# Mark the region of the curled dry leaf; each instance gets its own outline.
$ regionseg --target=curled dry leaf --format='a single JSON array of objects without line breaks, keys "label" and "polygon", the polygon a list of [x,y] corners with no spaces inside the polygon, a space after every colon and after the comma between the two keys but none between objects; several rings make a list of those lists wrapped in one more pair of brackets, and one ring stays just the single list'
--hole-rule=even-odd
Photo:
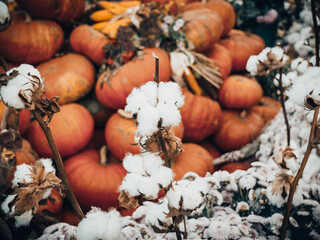
[{"label": "curled dry leaf", "polygon": [[279,193],[283,197],[281,198],[285,198],[287,197],[290,190],[290,186],[294,179],[294,176],[281,172],[276,174],[276,178],[272,181],[272,194]]},{"label": "curled dry leaf", "polygon": [[130,195],[129,193],[125,191],[121,191],[119,196],[118,198],[119,202],[119,206],[128,209],[137,208],[139,205],[138,200]]},{"label": "curled dry leaf", "polygon": [[296,155],[293,153],[293,149],[291,147],[287,146],[284,150],[281,149],[276,152],[274,158],[274,159],[282,168],[287,169],[288,169],[286,161],[287,160],[292,158],[297,159]]},{"label": "curled dry leaf", "polygon": [[36,108],[39,113],[40,111],[41,116],[46,116],[48,117],[46,121],[46,123],[48,123],[50,122],[52,118],[54,113],[56,113],[60,112],[60,107],[58,101],[59,101],[59,97],[53,97],[49,99],[46,96],[39,101],[36,101]]}]

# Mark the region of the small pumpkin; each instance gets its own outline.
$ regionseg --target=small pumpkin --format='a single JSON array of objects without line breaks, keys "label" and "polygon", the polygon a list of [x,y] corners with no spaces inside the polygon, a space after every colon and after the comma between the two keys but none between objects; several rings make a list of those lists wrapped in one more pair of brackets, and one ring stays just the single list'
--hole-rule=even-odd
[{"label": "small pumpkin", "polygon": [[205,140],[200,142],[199,145],[206,149],[211,155],[213,159],[215,159],[221,156],[221,153],[220,152],[214,144],[208,139]]},{"label": "small pumpkin", "polygon": [[232,71],[242,71],[246,69],[246,65],[247,61],[251,55],[258,55],[265,47],[265,43],[263,39],[257,35],[239,30],[232,29],[229,34],[223,37],[218,43],[224,46],[230,53],[232,57]]},{"label": "small pumpkin", "polygon": [[117,70],[116,76],[112,76],[110,81],[104,81],[104,80],[110,72],[104,72],[99,78],[96,84],[95,89],[96,96],[99,102],[108,108],[115,109],[124,108],[126,105],[126,99],[134,87],[138,87],[149,81],[153,81],[153,75],[155,71],[155,62],[154,58],[153,53],[159,57],[159,81],[169,81],[171,76],[171,69],[169,55],[163,50],[159,48],[147,48],[142,51],[142,56],[130,61]]},{"label": "small pumpkin", "polygon": [[[106,142],[110,150],[116,158],[121,160],[125,157],[126,153],[138,154],[141,153],[141,149],[135,142],[135,137],[137,128],[134,124],[132,120],[126,119],[119,114],[115,112],[108,121],[105,128],[105,136]],[[184,131],[183,123],[181,121],[180,125],[172,127],[174,133],[178,138],[182,139]]]},{"label": "small pumpkin", "polygon": [[223,25],[223,29],[222,36],[224,36],[228,34],[234,26],[236,21],[236,14],[232,4],[224,0],[208,0],[210,1],[200,2],[195,2],[188,4],[184,7],[184,11],[189,11],[194,9],[198,9],[205,8],[209,9],[212,11],[214,11],[221,17]]},{"label": "small pumpkin", "polygon": [[34,0],[17,0],[20,6],[24,7],[26,10],[35,16],[42,18],[55,20],[59,22],[68,22],[72,20],[76,19],[84,13],[85,9],[85,0],[48,0],[44,1]]},{"label": "small pumpkin", "polygon": [[45,91],[46,91],[45,95],[50,98],[52,97],[59,96],[59,104],[64,104],[76,101],[86,95],[92,88],[94,84],[95,80],[95,71],[94,67],[90,61],[82,55],[70,53],[61,57],[57,57],[43,63],[37,66],[37,68],[41,75],[44,80]]},{"label": "small pumpkin", "polygon": [[227,108],[240,109],[244,108],[247,109],[259,103],[263,95],[263,91],[262,88],[255,78],[250,78],[240,75],[231,75],[227,78],[226,78],[223,84],[220,88],[218,93],[219,97],[219,101],[223,106]]},{"label": "small pumpkin", "polygon": [[258,105],[253,106],[251,110],[261,116],[265,122],[269,122],[271,120],[277,115],[281,108],[281,103],[278,101],[270,97],[264,96],[263,96],[258,104]]},{"label": "small pumpkin", "polygon": [[221,150],[226,151],[231,151],[239,149],[245,145],[251,142],[259,135],[261,130],[264,126],[264,122],[262,118],[257,114],[253,112],[249,112],[245,110],[241,111],[229,110],[223,110],[223,116],[222,123],[218,130],[212,137],[213,141]]},{"label": "small pumpkin", "polygon": [[[62,157],[69,156],[76,153],[85,147],[91,138],[94,128],[94,122],[92,117],[90,113],[86,108],[79,104],[75,103],[69,103],[61,106],[60,111],[54,115],[50,123],[50,128],[54,139],[61,156]],[[52,153],[48,142],[45,135],[37,121],[32,121],[27,131],[26,137],[27,139],[38,154],[42,157],[52,157]]]},{"label": "small pumpkin", "polygon": [[184,28],[184,32],[191,48],[195,51],[199,52],[203,52],[209,50],[213,45],[213,44],[219,40],[223,31],[223,26],[221,18],[217,13],[208,9],[197,9],[191,10],[183,13],[182,17],[186,22]]},{"label": "small pumpkin", "polygon": [[250,165],[247,164],[242,162],[231,162],[233,163],[228,163],[223,165],[220,169],[220,170],[225,171],[229,171],[227,172],[232,173],[236,171],[237,170],[242,170],[247,171],[245,170],[249,169]]},{"label": "small pumpkin", "polygon": [[226,48],[221,45],[217,43],[215,43],[212,49],[205,53],[206,56],[211,59],[219,66],[219,70],[222,75],[223,80],[224,79],[230,74],[232,67],[232,58],[230,53]]},{"label": "small pumpkin", "polygon": [[126,174],[126,172],[121,163],[114,163],[106,164],[104,156],[99,156],[99,152],[96,150],[86,150],[69,158],[64,162],[65,170],[74,193],[80,205],[85,211],[90,210],[91,206],[99,207],[104,210],[108,210],[111,206],[117,208],[119,204],[118,199],[119,194],[118,189],[122,182]]},{"label": "small pumpkin", "polygon": [[218,102],[206,97],[192,94],[190,91],[183,89],[183,93],[185,96],[185,102],[184,106],[180,110],[181,116],[185,131],[184,132],[184,140],[187,141],[199,142],[201,141],[216,131],[219,127],[221,120],[221,108]]},{"label": "small pumpkin", "polygon": [[102,63],[105,58],[105,52],[103,48],[106,44],[110,42],[106,36],[92,27],[88,25],[79,25],[79,26],[75,28],[72,32],[70,36],[70,44],[73,50],[84,55],[94,62],[95,63],[99,65],[102,64]]},{"label": "small pumpkin", "polygon": [[213,163],[213,159],[210,153],[204,148],[197,144],[191,143],[184,143],[183,146],[184,151],[178,155],[172,160],[173,164],[172,163],[172,168],[174,175],[174,180],[179,180],[188,172],[194,172],[203,177],[208,172],[212,173],[214,169]]},{"label": "small pumpkin", "polygon": [[12,19],[12,23],[9,29],[0,33],[0,52],[6,60],[16,63],[21,63],[36,64],[49,59],[60,49],[64,40],[64,32],[58,24],[49,20],[31,20],[30,18],[26,18],[26,14],[14,13]]}]

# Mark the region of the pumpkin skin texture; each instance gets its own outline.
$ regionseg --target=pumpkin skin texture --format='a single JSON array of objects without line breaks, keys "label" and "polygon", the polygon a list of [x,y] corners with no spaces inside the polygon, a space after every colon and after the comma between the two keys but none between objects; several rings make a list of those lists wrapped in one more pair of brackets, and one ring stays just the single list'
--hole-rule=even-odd
[{"label": "pumpkin skin texture", "polygon": [[103,48],[106,44],[110,42],[106,36],[100,32],[88,25],[80,25],[73,30],[70,36],[70,44],[73,50],[84,55],[94,62],[95,63],[99,65],[102,64],[102,63],[105,58],[105,53],[103,49]]},{"label": "pumpkin skin texture", "polygon": [[219,70],[222,75],[222,78],[225,79],[231,73],[232,65],[232,58],[230,53],[226,48],[221,45],[217,43],[215,43],[212,49],[205,54],[208,58],[212,59],[219,67]]},{"label": "pumpkin skin texture", "polygon": [[221,150],[226,151],[231,151],[239,149],[245,145],[249,143],[256,138],[259,134],[264,125],[264,121],[258,114],[251,112],[247,113],[246,111],[241,111],[243,112],[228,110],[223,110],[223,116],[222,123],[220,127],[216,133],[212,137],[214,142]]},{"label": "pumpkin skin texture", "polygon": [[230,172],[228,173],[232,173],[236,171],[237,170],[243,170],[245,171],[250,168],[249,167],[247,164],[240,162],[234,162],[232,163],[228,163],[224,165],[219,169],[223,171],[225,171],[223,170]]},{"label": "pumpkin skin texture", "polygon": [[121,184],[126,174],[126,172],[121,163],[113,163],[106,165],[102,165],[99,163],[100,157],[98,151],[94,150],[87,150],[68,158],[65,162],[65,168],[70,184],[79,203],[85,211],[89,210],[93,206],[100,207],[101,209],[106,210],[111,207],[118,207],[118,197],[119,195],[118,188]]},{"label": "pumpkin skin texture", "polygon": [[225,79],[223,84],[219,90],[219,101],[224,107],[236,109],[243,109],[243,108],[247,109],[259,103],[263,95],[263,90],[259,83],[253,78],[248,78],[244,76],[240,75],[232,75]]},{"label": "pumpkin skin texture", "polygon": [[46,91],[45,95],[49,98],[59,96],[59,104],[64,104],[76,101],[86,95],[93,87],[95,80],[95,70],[93,65],[88,59],[81,55],[77,54],[70,53],[60,57],[54,58],[37,66],[37,68],[41,75],[44,80],[45,91]]},{"label": "pumpkin skin texture", "polygon": [[190,92],[190,91],[183,89],[183,93],[185,96],[185,104],[180,110],[181,115],[185,131],[184,134],[184,140],[186,141],[199,142],[206,138],[217,130],[220,124],[221,120],[221,108],[218,102],[214,101],[207,97],[195,95]]},{"label": "pumpkin skin texture", "polygon": [[37,64],[51,58],[61,47],[64,40],[64,33],[60,26],[55,22],[47,20],[34,20],[26,22],[23,14],[14,14],[12,23],[9,29],[0,33],[0,52],[6,60],[16,63],[20,63]]},{"label": "pumpkin skin texture", "polygon": [[223,29],[222,36],[224,36],[228,34],[234,26],[235,24],[236,18],[236,14],[232,4],[224,0],[210,0],[204,3],[200,2],[195,2],[188,4],[184,7],[184,11],[189,11],[195,9],[197,9],[206,8],[216,12],[221,18],[222,20],[223,25]]},{"label": "pumpkin skin texture", "polygon": [[[61,157],[65,157],[74,154],[84,148],[90,140],[93,133],[94,127],[94,122],[92,117],[90,113],[86,108],[79,104],[75,103],[69,103],[61,106],[60,111],[54,115],[50,123],[50,128],[54,139],[61,156]],[[50,147],[46,138],[38,122],[34,121],[30,125],[27,132],[26,137],[31,144],[35,151],[42,157],[53,157]]]},{"label": "pumpkin skin texture", "polygon": [[19,6],[23,6],[26,10],[34,15],[34,16],[47,19],[51,19],[55,20],[59,22],[67,22],[73,20],[77,18],[84,13],[85,7],[85,0],[48,0],[44,1],[34,0],[18,0]]},{"label": "pumpkin skin texture", "polygon": [[184,32],[189,43],[194,51],[199,52],[203,52],[209,50],[213,45],[216,42],[220,39],[223,29],[222,21],[220,16],[215,12],[208,9],[197,9],[191,10],[183,13],[182,17],[186,22],[184,28]]},{"label": "pumpkin skin texture", "polygon": [[265,44],[264,40],[260,37],[254,34],[245,32],[238,30],[232,29],[229,34],[222,38],[218,43],[222,45],[230,51],[232,58],[232,71],[242,71],[246,69],[246,65],[247,61],[251,55],[257,55],[265,48]]},{"label": "pumpkin skin texture", "polygon": [[221,156],[221,154],[214,144],[213,145],[212,141],[208,140],[205,140],[201,142],[200,141],[199,145],[206,149],[211,155],[213,159],[215,159]]},{"label": "pumpkin skin texture", "polygon": [[152,81],[155,68],[154,62],[153,51],[159,58],[159,81],[169,81],[171,76],[171,69],[169,55],[163,50],[159,48],[148,48],[141,51],[143,52],[142,59],[137,58],[125,64],[117,71],[116,75],[112,78],[110,82],[103,82],[104,77],[105,79],[106,72],[101,75],[98,80],[95,87],[95,91],[98,101],[108,108],[113,109],[117,109],[126,107],[126,98],[131,92],[134,87],[138,87],[144,84],[149,81]]},{"label": "pumpkin skin texture", "polygon": [[184,151],[174,158],[173,159],[172,169],[174,174],[174,181],[180,180],[187,172],[194,172],[203,177],[208,172],[212,173],[214,169],[213,163],[212,161],[213,159],[210,153],[204,148],[197,144],[191,143],[184,143],[183,146]]},{"label": "pumpkin skin texture", "polygon": [[269,122],[271,120],[277,115],[281,108],[281,103],[278,101],[270,97],[265,96],[264,95],[259,103],[259,104],[252,107],[251,111],[256,113],[260,115],[263,119],[265,122]]},{"label": "pumpkin skin texture", "polygon": [[[114,113],[107,123],[105,129],[105,137],[107,145],[112,153],[115,157],[121,160],[125,157],[126,153],[138,154],[141,153],[141,149],[135,142],[135,137],[137,128],[134,124],[132,120],[126,119],[121,116],[117,113]],[[182,121],[179,126],[173,126],[172,129],[176,137],[183,139],[184,129]]]}]

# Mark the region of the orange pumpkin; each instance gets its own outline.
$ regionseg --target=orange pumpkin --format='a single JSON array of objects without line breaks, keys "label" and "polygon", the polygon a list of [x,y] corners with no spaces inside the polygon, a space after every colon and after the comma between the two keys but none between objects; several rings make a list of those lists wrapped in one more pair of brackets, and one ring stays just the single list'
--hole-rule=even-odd
[{"label": "orange pumpkin", "polygon": [[192,93],[186,90],[183,90],[183,94],[185,95],[185,104],[180,110],[185,131],[184,132],[184,141],[190,141],[197,142],[201,141],[213,133],[217,130],[220,124],[221,120],[221,108],[219,103],[207,97],[192,94]]},{"label": "orange pumpkin", "polygon": [[245,32],[238,30],[232,29],[229,34],[223,37],[218,43],[224,46],[231,53],[232,59],[232,71],[242,71],[246,69],[246,65],[247,61],[251,55],[257,55],[265,48],[265,44],[264,40],[260,37],[254,34]]},{"label": "orange pumpkin", "polygon": [[[134,125],[132,120],[126,119],[121,116],[117,113],[114,113],[107,123],[105,129],[105,137],[107,145],[115,157],[121,160],[125,157],[126,153],[130,153],[135,154],[141,153],[141,149],[135,142],[135,138],[137,127]],[[181,124],[173,127],[173,131],[176,136],[181,139],[183,138],[184,128],[181,121]]]},{"label": "orange pumpkin", "polygon": [[201,142],[200,141],[199,145],[206,149],[211,155],[213,159],[220,157],[221,154],[214,144],[213,145],[212,141],[208,140],[205,140]]},{"label": "orange pumpkin", "polygon": [[[54,139],[62,158],[76,153],[86,146],[90,139],[93,133],[94,127],[94,122],[92,117],[90,113],[86,108],[79,104],[75,103],[66,104],[60,107],[60,111],[54,115],[50,123],[50,128]],[[48,142],[38,122],[32,121],[28,129],[26,137],[27,139],[38,154],[42,157],[52,157],[52,153]]]},{"label": "orange pumpkin", "polygon": [[153,75],[155,71],[155,61],[153,53],[159,57],[159,81],[169,81],[171,75],[171,71],[169,55],[163,50],[159,48],[147,48],[142,51],[142,59],[138,57],[130,61],[117,70],[116,75],[112,77],[110,81],[104,81],[108,72],[104,72],[99,78],[96,84],[95,89],[96,96],[99,102],[100,102],[105,106],[109,108],[114,109],[124,108],[126,105],[126,99],[134,87],[138,87],[144,84],[149,81],[153,81]]},{"label": "orange pumpkin", "polygon": [[223,80],[224,79],[230,74],[232,67],[232,58],[230,53],[226,48],[221,45],[217,43],[215,43],[212,49],[205,54],[208,58],[212,59],[219,67],[219,70],[222,75]]},{"label": "orange pumpkin", "polygon": [[228,34],[234,26],[235,25],[236,17],[235,11],[231,3],[228,2],[224,0],[210,0],[206,2],[195,2],[188,4],[184,7],[184,11],[188,11],[196,9],[206,8],[216,12],[221,18],[222,20],[223,25],[223,29],[222,36],[224,36]]},{"label": "orange pumpkin", "polygon": [[250,165],[247,164],[242,162],[231,162],[233,163],[228,163],[224,165],[219,169],[223,171],[229,171],[227,172],[231,173],[237,170],[242,170],[247,171],[245,170],[249,169]]},{"label": "orange pumpkin", "polygon": [[94,62],[95,63],[99,65],[102,64],[102,63],[105,58],[105,52],[103,48],[106,44],[110,42],[106,36],[100,32],[88,25],[79,25],[79,26],[75,28],[72,32],[70,36],[70,44],[73,50],[84,55]]},{"label": "orange pumpkin", "polygon": [[35,0],[18,0],[19,5],[25,8],[29,12],[38,17],[48,19],[53,19],[59,22],[67,22],[76,19],[84,13],[85,7],[85,0],[47,0],[43,1]]},{"label": "orange pumpkin", "polygon": [[259,103],[263,95],[263,91],[262,88],[255,78],[250,78],[240,75],[231,75],[226,79],[222,85],[219,90],[219,101],[224,107],[238,109],[246,108],[250,108],[255,105]]},{"label": "orange pumpkin", "polygon": [[0,33],[0,52],[6,60],[16,63],[21,63],[36,64],[49,59],[60,49],[64,40],[64,33],[60,26],[55,22],[47,20],[32,20],[25,18],[25,14],[14,13],[12,23],[9,29]]},{"label": "orange pumpkin", "polygon": [[52,97],[59,96],[59,104],[63,104],[73,102],[81,98],[87,94],[92,88],[94,84],[95,80],[95,71],[94,67],[90,61],[83,56],[78,54],[70,53],[61,57],[57,57],[52,59],[37,66],[37,68],[41,75],[44,80],[45,91],[46,91],[45,95],[50,98]]},{"label": "orange pumpkin", "polygon": [[221,150],[226,151],[231,151],[239,149],[254,140],[259,134],[264,125],[264,121],[258,114],[244,110],[242,112],[229,110],[223,110],[223,116],[222,123],[220,127],[216,133],[212,137],[214,142]]},{"label": "orange pumpkin", "polygon": [[115,163],[107,164],[99,162],[101,159],[97,150],[87,150],[68,158],[65,162],[65,168],[70,184],[79,203],[84,210],[89,210],[93,206],[99,207],[104,210],[107,210],[111,207],[119,207],[118,198],[119,194],[118,189],[122,182],[126,174],[126,172],[121,163]]},{"label": "orange pumpkin", "polygon": [[52,191],[50,197],[46,199],[42,199],[39,203],[39,208],[38,212],[48,211],[54,214],[58,214],[62,209],[63,205],[63,199],[58,189],[52,189]]},{"label": "orange pumpkin", "polygon": [[265,96],[264,95],[258,104],[258,105],[253,106],[251,110],[261,116],[265,122],[267,122],[271,120],[277,115],[281,108],[281,103],[278,101],[270,97]]},{"label": "orange pumpkin", "polygon": [[64,222],[74,226],[78,226],[80,220],[72,207],[68,205],[64,204],[63,207],[62,211],[60,213],[59,218],[60,222]]},{"label": "orange pumpkin", "polygon": [[213,45],[216,42],[220,39],[223,30],[223,26],[221,18],[217,13],[208,9],[194,9],[196,10],[191,10],[183,13],[182,16],[186,22],[184,28],[184,32],[191,48],[195,51],[199,52],[203,52],[209,50]]},{"label": "orange pumpkin", "polygon": [[214,169],[213,163],[213,159],[210,153],[204,148],[199,145],[192,143],[184,143],[183,146],[184,151],[178,155],[173,159],[172,169],[174,174],[174,180],[179,180],[188,172],[194,172],[203,177],[208,172],[212,173]]}]

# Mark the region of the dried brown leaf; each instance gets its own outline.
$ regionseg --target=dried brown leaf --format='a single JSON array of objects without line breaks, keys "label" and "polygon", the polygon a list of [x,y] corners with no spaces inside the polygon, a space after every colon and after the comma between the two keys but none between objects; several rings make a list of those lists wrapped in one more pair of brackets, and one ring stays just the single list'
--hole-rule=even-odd
[{"label": "dried brown leaf", "polygon": [[272,194],[279,193],[283,198],[287,198],[285,197],[288,196],[290,190],[290,186],[294,179],[294,176],[281,172],[276,174],[276,178],[272,181]]},{"label": "dried brown leaf", "polygon": [[139,206],[138,201],[138,200],[131,196],[128,192],[124,191],[121,191],[119,196],[118,198],[119,202],[119,206],[128,209],[137,208]]}]

